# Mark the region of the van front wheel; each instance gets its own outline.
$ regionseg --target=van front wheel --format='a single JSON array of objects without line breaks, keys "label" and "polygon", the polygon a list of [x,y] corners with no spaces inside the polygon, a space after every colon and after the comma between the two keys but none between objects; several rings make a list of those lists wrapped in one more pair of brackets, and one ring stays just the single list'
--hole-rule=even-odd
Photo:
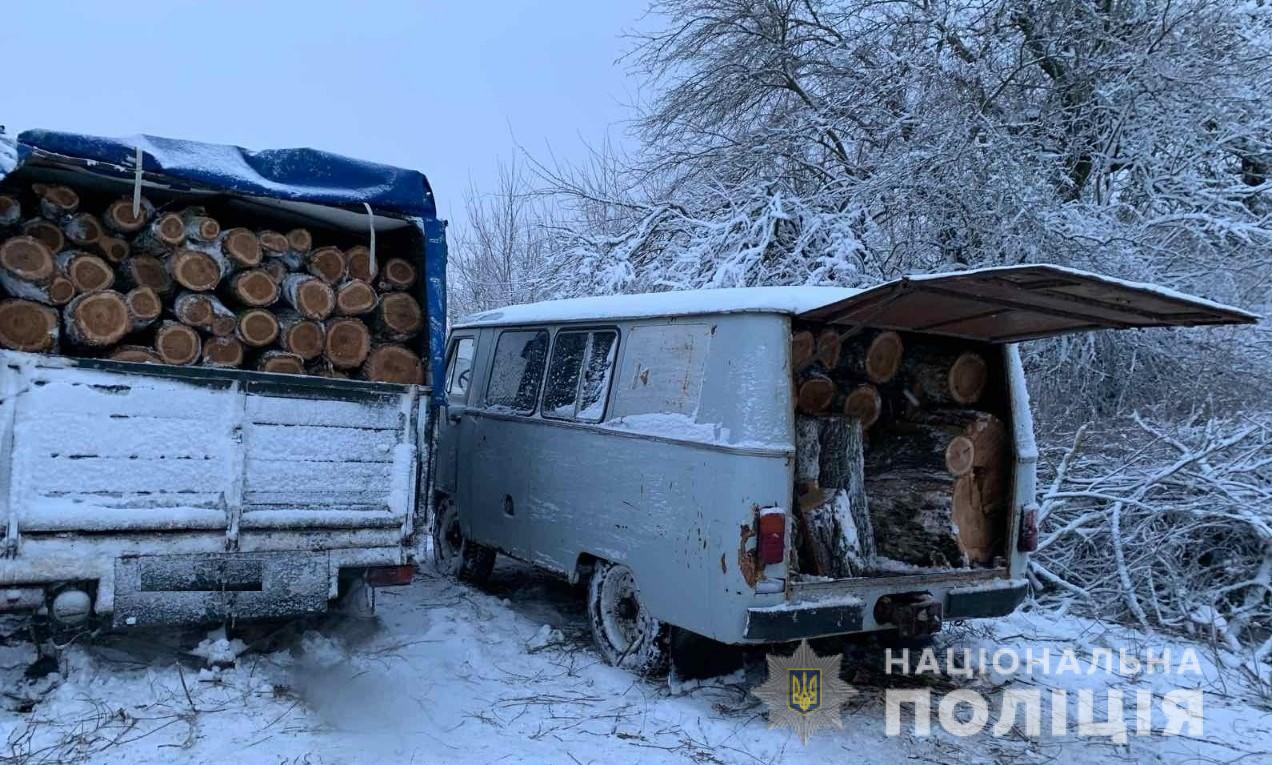
[{"label": "van front wheel", "polygon": [[588,589],[588,617],[594,641],[603,658],[608,664],[644,675],[659,674],[666,671],[668,664],[668,626],[651,616],[641,603],[634,577],[628,567],[607,563],[598,563],[591,576]]},{"label": "van front wheel", "polygon": [[485,583],[492,572],[496,554],[494,550],[470,540],[464,536],[459,520],[457,508],[449,498],[439,499],[432,535],[434,564],[440,573],[459,580],[475,584]]}]

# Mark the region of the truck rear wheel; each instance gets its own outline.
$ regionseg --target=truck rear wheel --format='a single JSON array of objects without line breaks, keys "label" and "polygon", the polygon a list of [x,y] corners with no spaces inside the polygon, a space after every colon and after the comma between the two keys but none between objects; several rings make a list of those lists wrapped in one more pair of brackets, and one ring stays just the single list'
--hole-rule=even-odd
[{"label": "truck rear wheel", "polygon": [[608,664],[643,675],[662,674],[668,669],[668,626],[650,615],[641,603],[633,573],[625,566],[601,562],[596,565],[590,578],[588,590],[588,617],[594,641],[603,658]]},{"label": "truck rear wheel", "polygon": [[439,572],[459,580],[475,584],[485,583],[492,572],[496,554],[494,550],[464,537],[456,506],[448,497],[439,501],[432,534],[434,564]]}]

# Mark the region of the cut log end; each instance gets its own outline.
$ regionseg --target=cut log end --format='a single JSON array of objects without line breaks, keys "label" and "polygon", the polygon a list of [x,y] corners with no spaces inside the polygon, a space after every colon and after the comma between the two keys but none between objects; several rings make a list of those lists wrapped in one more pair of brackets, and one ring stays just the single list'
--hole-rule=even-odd
[{"label": "cut log end", "polygon": [[835,395],[835,386],[830,380],[824,377],[814,377],[801,383],[797,389],[796,404],[799,411],[806,414],[820,414],[826,412],[829,408]]},{"label": "cut log end", "polygon": [[323,325],[316,321],[308,319],[299,319],[287,322],[280,335],[280,344],[284,349],[298,356],[305,361],[309,361],[318,357],[324,352],[325,334]]},{"label": "cut log end", "polygon": [[[423,315],[419,304],[411,295],[404,293],[391,293],[381,297],[377,315],[380,326],[390,338],[401,340],[409,339],[420,331],[423,325]],[[833,384],[831,390],[833,396]]]},{"label": "cut log end", "polygon": [[20,236],[7,239],[0,247],[0,267],[22,281],[42,284],[51,279],[55,271],[55,263],[53,255],[46,242],[31,236]]},{"label": "cut log end", "polygon": [[273,313],[261,308],[253,308],[239,313],[237,327],[237,337],[246,345],[253,347],[264,347],[273,343],[278,337],[280,329],[278,320]]},{"label": "cut log end", "polygon": [[56,310],[32,301],[17,299],[0,300],[0,346],[12,350],[27,352],[44,352],[52,350],[56,346],[58,338],[59,316]]},{"label": "cut log end", "polygon": [[231,290],[235,298],[245,306],[256,307],[267,307],[277,301],[279,294],[279,285],[264,269],[253,269],[238,273],[231,279]]},{"label": "cut log end", "polygon": [[177,247],[184,244],[186,235],[185,225],[181,217],[174,213],[168,213],[159,217],[153,224],[153,235],[161,243],[169,247]]},{"label": "cut log end", "polygon": [[385,263],[381,273],[380,282],[381,289],[392,290],[405,290],[415,283],[417,276],[416,268],[408,261],[398,258],[392,258]]},{"label": "cut log end", "polygon": [[202,359],[203,365],[224,368],[237,368],[242,366],[244,359],[244,348],[240,341],[233,337],[214,337],[209,339],[203,344]]},{"label": "cut log end", "polygon": [[154,211],[152,205],[144,199],[134,215],[133,200],[129,197],[114,201],[107,209],[103,215],[103,222],[112,230],[126,234],[136,233],[145,227]]},{"label": "cut log end", "polygon": [[342,315],[355,316],[368,313],[375,308],[377,301],[377,295],[373,288],[365,281],[353,279],[342,284],[336,294],[336,312]]},{"label": "cut log end", "polygon": [[334,367],[341,369],[351,369],[361,366],[369,354],[371,345],[371,336],[367,327],[359,320],[351,318],[339,318],[326,323],[324,354]]},{"label": "cut log end", "polygon": [[21,206],[19,200],[15,197],[7,195],[0,195],[0,227],[7,227],[16,225],[21,219]]},{"label": "cut log end", "polygon": [[343,279],[347,271],[347,265],[344,254],[337,247],[322,247],[310,253],[307,259],[306,265],[308,272],[330,285],[334,285]]},{"label": "cut log end", "polygon": [[257,370],[265,372],[301,375],[305,373],[305,368],[303,360],[295,354],[279,351],[269,351],[262,354],[257,364]]},{"label": "cut log end", "polygon": [[290,249],[300,253],[306,253],[312,249],[313,243],[312,235],[307,229],[301,228],[296,228],[288,232],[286,236]]},{"label": "cut log end", "polygon": [[215,259],[206,253],[188,249],[181,249],[169,256],[166,263],[167,269],[173,280],[184,288],[197,292],[213,290],[221,279],[220,268]]},{"label": "cut log end", "polygon": [[40,220],[34,220],[23,225],[23,233],[42,242],[52,253],[60,252],[65,246],[66,240],[61,228],[46,221]]},{"label": "cut log end", "polygon": [[160,364],[164,362],[155,351],[145,346],[128,345],[118,347],[109,355],[109,360],[133,363],[149,363]]},{"label": "cut log end", "polygon": [[131,317],[134,329],[149,324],[159,317],[163,310],[162,300],[154,290],[148,287],[136,287],[128,292],[124,297]]},{"label": "cut log end", "polygon": [[127,258],[131,251],[129,243],[122,238],[110,236],[103,236],[98,241],[96,246],[99,252],[111,263],[118,264],[122,262]]},{"label": "cut log end", "polygon": [[984,359],[979,353],[965,352],[958,357],[950,368],[948,382],[951,397],[959,404],[969,405],[979,401],[985,389],[988,379],[988,368]]},{"label": "cut log end", "polygon": [[212,218],[204,215],[195,214],[188,216],[183,216],[186,226],[186,233],[187,239],[202,242],[213,242],[220,236],[221,228],[219,222]]},{"label": "cut log end", "polygon": [[247,228],[234,228],[226,232],[222,241],[222,251],[228,259],[240,267],[253,268],[260,264],[262,257],[262,250],[256,234]]},{"label": "cut log end", "polygon": [[65,216],[73,214],[78,210],[80,199],[77,193],[69,187],[57,185],[49,186],[37,185],[32,188],[40,198],[41,213],[51,220],[58,220]]},{"label": "cut log end", "polygon": [[73,282],[68,278],[60,274],[55,274],[50,281],[46,291],[48,303],[54,306],[62,306],[67,304],[76,296],[77,290]]},{"label": "cut log end", "polygon": [[201,356],[201,339],[197,332],[184,324],[172,321],[164,321],[156,332],[155,339],[155,350],[164,363],[175,365],[192,365]]},{"label": "cut log end", "polygon": [[289,271],[285,263],[278,259],[265,259],[260,268],[270,275],[270,277],[280,284],[287,275]]},{"label": "cut log end", "polygon": [[332,288],[318,278],[299,274],[293,274],[284,279],[283,286],[283,295],[296,311],[306,318],[321,320],[330,316],[335,307],[335,296]]},{"label": "cut log end", "polygon": [[348,266],[348,274],[350,278],[370,283],[374,281],[378,275],[377,265],[368,248],[360,245],[351,248],[345,253]]},{"label": "cut log end", "polygon": [[902,339],[898,333],[891,331],[883,331],[873,338],[867,349],[865,367],[867,376],[870,381],[877,384],[885,383],[893,379],[900,368],[904,354],[904,347]]},{"label": "cut log end", "polygon": [[423,383],[424,375],[423,366],[418,355],[405,347],[394,345],[382,345],[372,350],[368,356],[362,371],[363,378],[374,381],[419,385]]},{"label": "cut log end", "polygon": [[65,322],[68,336],[74,343],[87,346],[102,347],[115,344],[130,330],[131,324],[127,305],[123,295],[110,289],[77,296],[67,305]]},{"label": "cut log end", "polygon": [[845,398],[843,408],[844,414],[860,421],[863,428],[868,428],[878,420],[882,410],[882,399],[877,389],[874,385],[863,384],[852,390]]},{"label": "cut log end", "polygon": [[88,213],[79,213],[68,218],[63,226],[66,239],[74,245],[80,247],[95,247],[100,240],[105,235],[105,231],[101,223],[96,217]]},{"label": "cut log end", "polygon": [[812,359],[815,349],[815,339],[812,331],[803,330],[792,333],[791,357],[792,369],[796,371],[802,368]]},{"label": "cut log end", "polygon": [[268,230],[259,232],[257,236],[261,249],[266,256],[280,256],[285,254],[290,250],[290,245],[286,236],[280,233]]},{"label": "cut log end", "polygon": [[121,266],[121,272],[125,277],[125,281],[132,285],[149,287],[161,295],[165,295],[172,290],[172,281],[161,260],[155,257],[144,255],[132,255]]},{"label": "cut log end", "polygon": [[58,255],[58,262],[64,275],[71,281],[78,292],[87,293],[111,288],[115,281],[115,272],[107,262],[101,258],[87,253],[76,251],[68,251]]},{"label": "cut log end", "polygon": [[950,442],[945,451],[945,463],[948,471],[955,476],[966,475],[972,471],[974,461],[975,449],[972,440],[965,436],[956,436]]},{"label": "cut log end", "polygon": [[838,332],[829,328],[817,333],[815,351],[818,361],[828,369],[833,369],[838,365],[841,351],[841,340]]}]

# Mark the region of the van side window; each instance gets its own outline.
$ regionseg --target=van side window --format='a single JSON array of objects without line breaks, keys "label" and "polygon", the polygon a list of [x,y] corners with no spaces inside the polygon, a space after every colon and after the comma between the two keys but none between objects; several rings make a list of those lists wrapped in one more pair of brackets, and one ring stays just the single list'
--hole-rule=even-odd
[{"label": "van side window", "polygon": [[447,377],[447,399],[453,403],[466,403],[471,382],[474,351],[474,339],[470,337],[465,337],[458,340],[453,350]]},{"label": "van side window", "polygon": [[604,414],[617,348],[617,332],[610,330],[591,331],[561,331],[557,334],[548,371],[543,400],[543,415],[547,417],[594,422],[600,421]]},{"label": "van side window", "polygon": [[490,409],[528,415],[534,411],[548,353],[549,336],[546,330],[514,330],[501,333],[496,345],[485,402]]}]

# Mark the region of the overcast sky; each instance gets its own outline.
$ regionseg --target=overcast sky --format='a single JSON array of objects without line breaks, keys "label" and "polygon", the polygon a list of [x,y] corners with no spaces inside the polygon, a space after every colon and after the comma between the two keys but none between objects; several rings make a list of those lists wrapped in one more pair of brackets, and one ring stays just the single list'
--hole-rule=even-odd
[{"label": "overcast sky", "polygon": [[421,170],[430,177],[443,217],[460,218],[469,178],[488,188],[498,156],[510,157],[515,142],[542,156],[549,146],[557,157],[582,157],[584,141],[597,142],[611,129],[618,138],[637,94],[624,65],[615,61],[627,45],[620,35],[638,25],[646,0],[549,0],[338,2],[331,0],[276,2],[134,0],[124,3],[9,0],[0,23],[0,46],[6,65],[5,87],[0,90],[0,121],[12,135],[31,126],[111,136],[145,133],[262,148],[307,146]]}]

